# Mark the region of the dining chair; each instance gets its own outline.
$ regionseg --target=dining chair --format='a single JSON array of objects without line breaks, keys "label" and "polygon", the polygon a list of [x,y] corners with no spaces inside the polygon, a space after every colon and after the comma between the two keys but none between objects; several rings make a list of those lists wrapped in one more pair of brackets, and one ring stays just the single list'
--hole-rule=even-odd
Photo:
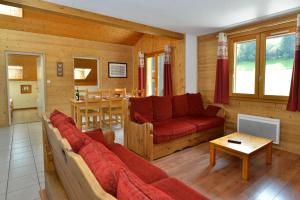
[{"label": "dining chair", "polygon": [[114,97],[107,100],[109,106],[104,109],[103,110],[104,118],[109,120],[103,120],[104,124],[109,126],[109,128],[112,128],[113,125],[118,125],[118,124],[122,127],[124,127],[124,104],[125,98],[119,97]]},{"label": "dining chair", "polygon": [[[85,95],[84,99],[85,105],[83,110],[82,108],[80,112],[81,116],[81,120],[82,120],[84,116],[85,120],[85,123],[80,123],[85,125],[85,129],[96,128],[100,128],[102,127],[101,123],[102,111],[101,106],[102,108],[102,102],[101,95],[99,91],[91,91],[85,90]],[[92,121],[91,119],[92,117]],[[99,118],[99,122],[98,120]]]},{"label": "dining chair", "polygon": [[135,98],[141,97],[145,97],[145,90],[144,89],[138,90],[140,89],[133,89],[132,91],[132,95],[131,93],[132,97],[137,97]]},{"label": "dining chair", "polygon": [[126,98],[127,92],[126,93],[126,88],[115,88],[113,91],[113,96],[118,97]]},{"label": "dining chair", "polygon": [[108,99],[112,97],[112,90],[110,89],[99,89],[99,91],[101,98],[106,99]]}]

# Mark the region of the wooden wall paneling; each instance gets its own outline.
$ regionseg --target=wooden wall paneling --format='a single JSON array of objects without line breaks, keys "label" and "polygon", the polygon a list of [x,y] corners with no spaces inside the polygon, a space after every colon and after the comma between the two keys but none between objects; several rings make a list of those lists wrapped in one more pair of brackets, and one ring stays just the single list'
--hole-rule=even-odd
[{"label": "wooden wall paneling", "polygon": [[[239,113],[262,116],[266,117],[277,118],[281,120],[281,126],[280,145],[273,145],[277,148],[299,154],[300,150],[300,112],[292,112],[286,111],[286,101],[280,101],[277,102],[245,99],[230,98],[230,104],[224,106],[226,113],[226,122],[225,124],[226,132],[231,132],[236,130],[237,113]],[[217,33],[207,35],[198,37],[198,91],[202,93],[205,104],[213,104],[214,98],[217,52]],[[246,25],[238,28],[224,31],[230,33],[230,37],[234,35],[248,34],[248,32],[243,32],[244,29],[250,30],[251,33],[261,30],[267,30],[273,28],[271,24],[278,24],[287,20],[291,22],[281,24],[279,27],[286,26],[295,25],[295,21],[292,20],[297,16],[293,13],[290,15],[277,18],[255,24]]]},{"label": "wooden wall paneling", "polygon": [[160,37],[148,35],[144,35],[135,45],[133,49],[134,74],[134,80],[133,82],[134,86],[132,87],[137,88],[138,86],[138,51],[143,51],[145,54],[164,50],[165,45],[171,45],[172,49],[172,72],[173,90],[174,94],[183,94],[185,91],[185,40],[177,40],[169,38]]},{"label": "wooden wall paneling", "polygon": [[14,0],[5,0],[4,3],[11,5],[29,9],[39,10],[45,12],[53,13],[74,18],[91,20],[101,24],[107,25],[118,28],[129,30],[136,32],[155,35],[160,36],[168,37],[178,39],[183,39],[184,35],[183,34],[154,27],[138,23],[107,16],[90,12],[77,9],[48,2],[37,0],[24,0],[20,1]]},{"label": "wooden wall paneling", "polygon": [[[111,44],[85,40],[41,34],[4,29],[0,29],[0,56],[0,91],[2,95],[2,99],[0,102],[0,126],[4,126],[8,125],[7,97],[5,65],[5,60],[4,51],[8,50],[10,51],[27,52],[44,53],[45,57],[45,76],[46,111],[49,112],[55,108],[57,108],[69,114],[70,112],[70,105],[69,100],[73,95],[74,88],[73,71],[73,57],[92,57],[100,59],[101,79],[102,87],[126,87],[129,92],[132,88],[133,73],[132,72],[132,51],[133,47],[124,45]],[[108,80],[107,75],[107,61],[111,61],[128,62],[128,78],[120,80]],[[56,77],[56,62],[63,62],[64,66],[64,77]],[[47,84],[46,80],[51,80],[51,84]]]}]

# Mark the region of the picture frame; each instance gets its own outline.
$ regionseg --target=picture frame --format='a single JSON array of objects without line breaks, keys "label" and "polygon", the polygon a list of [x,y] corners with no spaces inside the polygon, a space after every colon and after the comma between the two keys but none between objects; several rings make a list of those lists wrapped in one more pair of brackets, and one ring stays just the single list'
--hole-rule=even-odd
[{"label": "picture frame", "polygon": [[127,67],[127,63],[112,62],[108,62],[108,78],[128,78],[127,71],[128,70]]},{"label": "picture frame", "polygon": [[63,62],[57,62],[57,76],[59,77],[63,77]]},{"label": "picture frame", "polygon": [[20,88],[21,94],[28,94],[32,93],[32,85],[20,85]]}]

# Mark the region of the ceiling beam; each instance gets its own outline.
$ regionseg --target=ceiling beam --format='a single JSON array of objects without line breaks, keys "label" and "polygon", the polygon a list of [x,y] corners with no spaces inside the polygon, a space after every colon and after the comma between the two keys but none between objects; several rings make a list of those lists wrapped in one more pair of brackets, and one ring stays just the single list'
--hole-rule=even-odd
[{"label": "ceiling beam", "polygon": [[0,3],[19,7],[23,8],[34,9],[42,10],[46,12],[50,12],[71,17],[74,17],[83,19],[90,20],[103,24],[125,29],[142,33],[171,38],[176,39],[184,39],[184,34],[167,30],[146,25],[138,23],[107,16],[86,11],[56,4],[39,0],[3,0],[5,1],[0,0]]}]

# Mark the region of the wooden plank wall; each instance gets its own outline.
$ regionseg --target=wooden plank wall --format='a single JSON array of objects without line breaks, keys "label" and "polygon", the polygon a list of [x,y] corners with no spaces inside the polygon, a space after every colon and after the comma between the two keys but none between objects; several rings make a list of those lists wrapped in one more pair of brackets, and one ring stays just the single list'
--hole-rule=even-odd
[{"label": "wooden plank wall", "polygon": [[[276,148],[300,154],[300,112],[290,112],[286,111],[286,102],[277,102],[254,100],[244,100],[231,98],[229,105],[224,107],[226,111],[226,128],[228,132],[236,131],[236,126],[237,114],[240,113],[269,117],[274,118],[279,118],[281,121],[281,128],[280,145],[276,145]],[[213,103],[216,72],[217,46],[217,40],[216,33],[204,36],[198,37],[198,89],[202,94],[206,104],[211,104]],[[265,23],[265,25],[279,21],[275,19]],[[255,25],[250,26],[254,27]]]},{"label": "wooden plank wall", "polygon": [[172,72],[173,90],[174,94],[183,94],[185,91],[185,40],[180,40],[174,39],[155,36],[145,34],[139,41],[135,44],[133,52],[134,66],[134,88],[138,88],[138,51],[142,51],[145,53],[149,53],[164,50],[164,45],[171,45],[172,49]]},{"label": "wooden plank wall", "polygon": [[[104,88],[109,87],[125,87],[130,91],[132,88],[133,75],[132,70],[132,57],[133,47],[131,46],[113,44],[77,39],[33,33],[4,29],[0,29],[0,92],[1,96],[0,107],[0,126],[4,126],[8,125],[6,73],[5,68],[5,55],[4,53],[6,50],[13,51],[43,53],[45,54],[45,73],[46,110],[50,111],[55,108],[60,109],[66,113],[70,113],[70,107],[69,100],[73,95],[73,87],[74,83],[73,78],[73,57],[91,57],[98,58],[100,61],[101,86]],[[109,79],[107,74],[108,62],[124,62],[128,63],[128,78],[124,79]],[[56,77],[56,62],[64,62],[64,77]],[[46,80],[51,80],[51,84],[47,84]]]}]

